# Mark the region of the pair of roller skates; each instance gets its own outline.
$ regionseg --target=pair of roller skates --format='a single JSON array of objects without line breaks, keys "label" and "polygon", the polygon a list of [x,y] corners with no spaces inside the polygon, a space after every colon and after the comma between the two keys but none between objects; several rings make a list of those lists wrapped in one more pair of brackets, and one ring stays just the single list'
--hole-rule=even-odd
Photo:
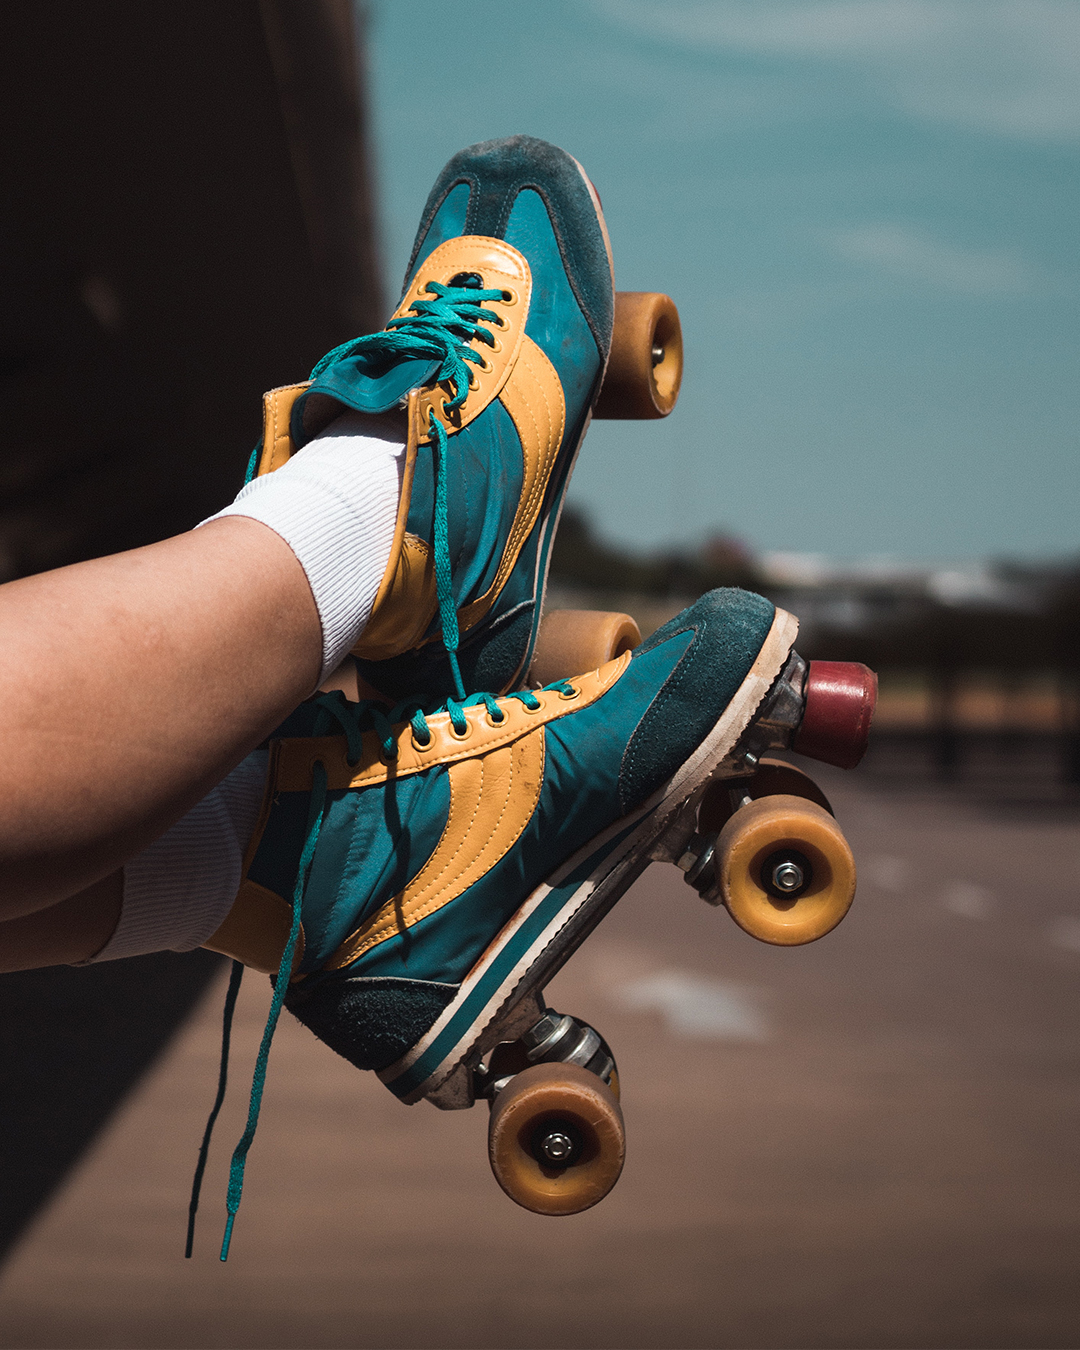
[{"label": "pair of roller skates", "polygon": [[273,472],[343,409],[399,418],[408,438],[399,532],[373,615],[355,650],[358,674],[386,700],[325,693],[301,706],[271,739],[267,793],[232,913],[207,945],[276,977],[247,1130],[234,1157],[228,1213],[235,1215],[273,1028],[282,1005],[355,1066],[373,1070],[401,1100],[457,1110],[488,1101],[491,1168],[507,1195],[535,1213],[574,1214],[605,1196],[622,1170],[624,1136],[614,1055],[593,1027],[544,1006],[544,986],[651,861],[673,862],[708,903],[725,906],[749,934],[784,946],[815,940],[840,922],[854,895],[855,865],[823,795],[806,775],[768,752],[789,749],[848,767],[862,755],[874,702],[874,677],[862,667],[804,662],[792,649],[798,623],[760,597],[736,589],[711,592],[644,641],[629,616],[541,609],[550,549],[570,472],[591,416],[660,418],[675,406],[683,367],[678,311],[665,295],[613,293],[610,252],[598,196],[578,164],[556,148],[522,137],[470,148],[448,164],[430,196],[407,273],[404,298],[386,330],[339,347],[316,367],[311,382],[271,394],[257,472]]}]

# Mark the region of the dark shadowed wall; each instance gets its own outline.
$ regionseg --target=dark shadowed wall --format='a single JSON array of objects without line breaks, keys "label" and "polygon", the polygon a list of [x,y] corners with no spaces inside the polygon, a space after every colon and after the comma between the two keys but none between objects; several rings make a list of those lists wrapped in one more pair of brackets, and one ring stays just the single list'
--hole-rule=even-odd
[{"label": "dark shadowed wall", "polygon": [[0,579],[153,540],[191,526],[233,495],[259,431],[259,395],[265,388],[302,378],[326,349],[372,326],[380,311],[371,228],[371,201],[349,0],[188,0],[179,6],[100,0],[91,5],[14,0],[5,6],[0,111],[5,132],[0,149],[0,287],[4,316],[0,331]]},{"label": "dark shadowed wall", "polygon": [[[0,503],[0,581],[143,543],[189,528],[233,497],[259,433],[262,390],[303,378],[323,351],[382,322],[353,6],[346,0],[189,0],[181,4],[8,0],[0,45]],[[219,962],[208,954],[164,955],[85,970],[31,972],[0,978],[0,1250],[16,1237],[182,1020]]]}]

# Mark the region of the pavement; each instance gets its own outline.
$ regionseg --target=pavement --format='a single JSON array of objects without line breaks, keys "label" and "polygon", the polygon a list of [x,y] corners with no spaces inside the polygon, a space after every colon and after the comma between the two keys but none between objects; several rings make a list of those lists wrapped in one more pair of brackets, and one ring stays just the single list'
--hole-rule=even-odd
[{"label": "pavement", "polygon": [[839,930],[806,949],[769,949],[701,902],[672,867],[653,867],[548,989],[549,1002],[596,1024],[618,1056],[628,1130],[628,1165],[614,1192],[596,1208],[575,1218],[538,1218],[515,1207],[494,1184],[485,1157],[486,1109],[455,1113],[399,1105],[372,1076],[357,1073],[286,1016],[274,1046],[262,1117],[229,1263],[217,1261],[228,1154],[242,1127],[247,1083],[270,992],[266,978],[248,975],[239,1005],[232,1083],[207,1176],[195,1259],[182,1259],[187,1189],[215,1079],[224,973],[217,976],[181,1031],[127,1098],[14,1250],[0,1280],[0,1347],[186,1347],[1064,1347],[1080,1345],[1080,804],[999,774],[996,791],[937,788],[881,762],[851,775],[818,771],[861,865],[856,904]]}]

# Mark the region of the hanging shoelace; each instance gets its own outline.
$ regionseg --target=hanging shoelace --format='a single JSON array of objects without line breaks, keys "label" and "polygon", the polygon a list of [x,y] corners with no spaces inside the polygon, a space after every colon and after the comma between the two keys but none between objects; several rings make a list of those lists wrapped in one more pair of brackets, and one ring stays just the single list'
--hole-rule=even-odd
[{"label": "hanging shoelace", "polygon": [[[232,1155],[226,1199],[227,1220],[219,1259],[227,1261],[236,1216],[241,1202],[246,1161],[258,1124],[270,1050],[294,961],[307,882],[325,816],[328,778],[324,764],[316,759],[305,838],[293,892],[291,925],[277,975],[273,980],[273,994],[254,1069],[246,1127]],[[383,757],[393,763],[398,753],[396,728],[407,722],[418,745],[429,745],[433,737],[427,718],[446,711],[458,736],[469,731],[465,708],[483,706],[492,722],[498,726],[507,716],[492,693],[479,693],[425,710],[415,699],[389,709],[372,699],[351,705],[339,691],[313,699],[319,710],[311,736],[332,734],[335,726],[345,736],[347,761],[353,767],[362,759],[364,731],[375,731]],[[231,1027],[243,966],[234,961],[225,1008],[218,1089],[201,1144],[190,1202],[186,1256],[191,1256],[199,1195],[213,1128],[225,1096]],[[534,692],[525,689],[503,697],[516,699],[532,712],[541,706]],[[543,687],[567,695],[574,689],[568,680],[561,680]]]},{"label": "hanging shoelace", "polygon": [[[386,330],[352,339],[327,353],[310,372],[312,381],[334,364],[353,355],[369,355],[393,361],[408,359],[440,360],[434,381],[450,383],[454,395],[444,406],[451,413],[463,404],[470,388],[468,362],[483,365],[483,357],[467,344],[474,339],[493,347],[496,341],[487,324],[504,325],[499,315],[483,307],[484,302],[507,299],[504,290],[483,288],[478,274],[462,274],[467,283],[456,286],[430,281],[426,289],[435,299],[414,301],[407,315],[389,322]],[[432,439],[435,484],[433,552],[440,622],[458,701],[466,698],[458,657],[460,637],[453,591],[449,550],[447,491],[448,442],[446,431],[433,409],[429,409],[429,431]]]},{"label": "hanging shoelace", "polygon": [[226,1091],[232,1026],[236,1003],[245,966],[239,961],[234,960],[231,967],[229,983],[223,1011],[223,1025],[217,1094],[209,1115],[200,1146],[189,1205],[188,1224],[185,1248],[185,1258],[192,1257],[196,1216],[199,1204],[201,1188],[209,1151],[212,1133],[223,1103]]}]

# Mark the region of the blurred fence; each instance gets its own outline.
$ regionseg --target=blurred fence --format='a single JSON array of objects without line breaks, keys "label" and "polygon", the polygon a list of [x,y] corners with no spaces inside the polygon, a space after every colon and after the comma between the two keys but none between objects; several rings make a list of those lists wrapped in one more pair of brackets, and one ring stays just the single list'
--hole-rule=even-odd
[{"label": "blurred fence", "polygon": [[831,593],[829,581],[800,586],[778,583],[757,567],[751,555],[725,540],[693,555],[669,554],[635,558],[599,541],[581,514],[568,513],[554,549],[548,607],[612,609],[631,613],[647,635],[712,586],[736,585],[759,591],[803,619],[798,648],[807,658],[862,661],[879,673],[881,696],[874,726],[874,745],[891,747],[893,761],[916,773],[953,781],[969,773],[1015,773],[1021,759],[1030,771],[1068,785],[1080,785],[1080,566],[1001,570],[1009,578],[993,599],[948,602],[907,582],[901,596],[891,596],[885,582],[875,581],[870,603],[853,604],[850,581]]}]

